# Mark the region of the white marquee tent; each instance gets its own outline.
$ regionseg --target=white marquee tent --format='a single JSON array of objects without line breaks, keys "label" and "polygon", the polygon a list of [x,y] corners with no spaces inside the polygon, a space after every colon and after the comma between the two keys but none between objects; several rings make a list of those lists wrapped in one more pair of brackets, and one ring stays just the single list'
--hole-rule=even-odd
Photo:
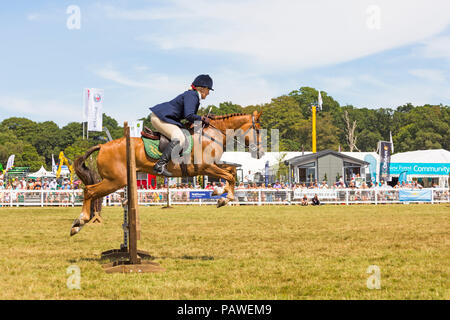
[{"label": "white marquee tent", "polygon": [[391,162],[394,163],[435,163],[446,164],[444,163],[450,164],[450,151],[442,149],[437,149],[433,150],[420,150],[395,154],[391,156]]},{"label": "white marquee tent", "polygon": [[42,165],[41,168],[36,172],[28,174],[28,177],[33,178],[50,177],[56,177],[56,175],[51,172],[46,170]]}]

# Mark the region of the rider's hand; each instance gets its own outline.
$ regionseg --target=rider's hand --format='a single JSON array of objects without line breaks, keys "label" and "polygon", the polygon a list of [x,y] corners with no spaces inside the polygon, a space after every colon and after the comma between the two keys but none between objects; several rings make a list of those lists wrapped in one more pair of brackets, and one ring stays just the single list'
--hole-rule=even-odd
[{"label": "rider's hand", "polygon": [[207,116],[202,116],[201,119],[203,123],[207,126],[210,124],[210,118],[206,117]]}]

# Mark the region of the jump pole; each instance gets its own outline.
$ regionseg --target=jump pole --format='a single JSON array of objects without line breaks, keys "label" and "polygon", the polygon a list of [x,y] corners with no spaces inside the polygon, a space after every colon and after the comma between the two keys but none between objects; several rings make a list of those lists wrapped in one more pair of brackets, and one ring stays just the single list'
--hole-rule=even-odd
[{"label": "jump pole", "polygon": [[107,264],[103,265],[104,271],[108,273],[138,273],[159,272],[166,271],[158,263],[147,261],[143,261],[142,258],[151,256],[147,252],[138,250],[137,247],[137,241],[140,237],[140,229],[138,226],[139,221],[138,216],[138,210],[136,172],[135,154],[134,149],[134,143],[130,136],[130,129],[127,122],[124,122],[124,127],[126,142],[127,178],[127,199],[124,205],[127,209],[128,223],[124,224],[124,232],[128,231],[124,236],[124,242],[128,242],[127,251],[122,244],[121,249],[115,249],[104,252],[102,257],[125,257],[129,260],[120,260]]},{"label": "jump pole", "polygon": [[162,207],[162,209],[169,209],[173,208],[170,204],[170,193],[169,182],[169,178],[167,178],[167,205]]}]

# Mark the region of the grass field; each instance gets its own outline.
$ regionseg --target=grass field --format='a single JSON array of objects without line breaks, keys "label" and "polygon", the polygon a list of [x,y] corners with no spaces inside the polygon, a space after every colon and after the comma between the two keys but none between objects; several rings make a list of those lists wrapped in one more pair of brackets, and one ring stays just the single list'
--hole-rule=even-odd
[{"label": "grass field", "polygon": [[[122,240],[122,208],[103,208],[104,223],[100,225],[87,225],[77,236],[69,237],[71,223],[79,214],[81,208],[0,208],[1,221],[0,228],[0,299],[449,299],[450,205],[329,206],[316,207],[280,206],[205,207],[183,206],[163,211],[158,207],[140,207],[142,235],[137,247],[150,252],[167,271],[156,274],[106,274],[101,267],[100,252],[119,247]],[[81,290],[68,290],[66,283],[69,276],[66,271],[70,265],[77,265],[81,271]],[[371,275],[365,272],[371,264],[380,267],[381,289],[367,289],[367,280]]]}]

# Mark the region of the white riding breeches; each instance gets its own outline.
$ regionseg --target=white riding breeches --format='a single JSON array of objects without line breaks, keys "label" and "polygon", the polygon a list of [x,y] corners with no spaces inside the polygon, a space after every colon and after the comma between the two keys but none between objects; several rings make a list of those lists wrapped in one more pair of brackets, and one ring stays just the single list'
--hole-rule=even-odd
[{"label": "white riding breeches", "polygon": [[180,146],[184,146],[185,142],[185,136],[181,128],[173,124],[168,123],[161,120],[153,113],[151,115],[151,122],[155,129],[159,132],[164,135],[172,141],[176,139],[180,141]]}]

